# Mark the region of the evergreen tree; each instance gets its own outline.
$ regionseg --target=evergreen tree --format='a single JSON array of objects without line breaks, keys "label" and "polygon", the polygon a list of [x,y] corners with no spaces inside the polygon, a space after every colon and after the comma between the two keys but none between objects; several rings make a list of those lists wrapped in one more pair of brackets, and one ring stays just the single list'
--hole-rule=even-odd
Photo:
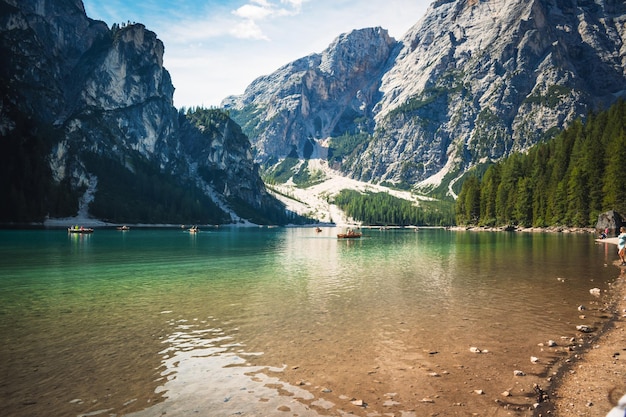
[{"label": "evergreen tree", "polygon": [[470,175],[463,183],[461,191],[458,197],[459,202],[456,213],[457,223],[462,224],[478,224],[480,217],[480,184],[478,178],[474,175]]},{"label": "evergreen tree", "polygon": [[480,195],[480,214],[481,224],[488,226],[492,226],[496,224],[496,198],[498,189],[501,179],[501,172],[500,165],[492,165],[487,169],[481,182]]},{"label": "evergreen tree", "polygon": [[620,213],[626,213],[626,185],[624,181],[625,176],[624,171],[624,166],[626,163],[626,134],[623,130],[619,135],[617,139],[612,142],[608,149],[608,153],[605,178],[604,183],[604,206],[613,208]]},{"label": "evergreen tree", "polygon": [[626,214],[626,190],[622,166],[626,160],[626,104],[619,100],[608,111],[589,115],[585,124],[578,120],[548,143],[536,145],[525,154],[514,154],[487,169],[481,180],[466,178],[456,204],[457,221],[461,224],[474,224],[475,220],[471,214],[471,203],[474,190],[478,183],[480,198],[480,224],[493,225],[513,224],[543,226],[554,225],[587,226],[594,224],[599,213],[612,209]]}]

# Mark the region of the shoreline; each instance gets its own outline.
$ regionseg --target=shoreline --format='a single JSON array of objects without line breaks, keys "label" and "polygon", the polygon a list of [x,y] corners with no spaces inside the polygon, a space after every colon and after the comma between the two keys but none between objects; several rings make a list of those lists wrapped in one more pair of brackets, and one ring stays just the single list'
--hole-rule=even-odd
[{"label": "shoreline", "polygon": [[506,226],[491,227],[485,226],[451,226],[446,229],[453,231],[494,232],[512,232],[535,233],[583,233],[596,234],[597,230],[592,227],[568,227],[562,226],[540,227],[528,227]]},{"label": "shoreline", "polygon": [[609,266],[615,266],[621,271],[612,284],[608,299],[604,303],[602,309],[607,319],[592,337],[577,345],[578,351],[556,364],[556,369],[549,379],[548,391],[549,399],[541,406],[536,408],[534,416],[554,415],[558,417],[585,416],[606,416],[626,392],[626,323],[626,268],[620,266],[617,260]]}]

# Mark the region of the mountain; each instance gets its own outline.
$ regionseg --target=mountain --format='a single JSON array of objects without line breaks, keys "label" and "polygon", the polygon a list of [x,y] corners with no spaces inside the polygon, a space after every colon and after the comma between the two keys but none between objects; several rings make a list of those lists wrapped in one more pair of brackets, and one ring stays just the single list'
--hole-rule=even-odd
[{"label": "mountain", "polygon": [[415,189],[454,193],[453,184],[469,167],[492,162],[546,140],[578,118],[584,119],[590,111],[606,108],[623,94],[626,87],[626,3],[615,0],[438,0],[431,4],[425,15],[397,42],[382,28],[356,30],[338,37],[322,54],[314,54],[284,66],[272,74],[257,78],[241,95],[226,98],[222,104],[250,137],[256,152],[256,159],[268,167],[286,157],[305,159],[320,157],[352,179]]},{"label": "mountain", "polygon": [[0,211],[0,222],[39,222],[47,217],[75,216],[79,210],[93,217],[115,222],[170,223],[188,222],[223,223],[253,218],[259,222],[285,222],[284,206],[266,191],[253,159],[249,140],[224,112],[199,109],[195,112],[179,113],[173,105],[173,86],[168,72],[163,66],[164,44],[141,24],[115,24],[109,29],[104,22],[88,19],[81,0],[1,0],[0,5],[0,51],[4,58],[0,66],[0,133],[4,148],[0,161],[0,192],[5,196]]},{"label": "mountain", "polygon": [[336,136],[348,131],[356,131],[359,127],[354,120],[363,120],[366,125],[361,128],[370,129],[366,122],[373,118],[372,107],[380,98],[378,92],[385,65],[397,42],[389,36],[387,31],[379,28],[354,31],[340,36],[321,54],[312,54],[280,68],[273,74],[256,79],[246,90],[242,96],[230,96],[221,103],[253,139],[259,160],[265,161],[274,157],[283,157],[295,151],[300,157],[309,158],[314,150],[315,141],[331,136]]}]

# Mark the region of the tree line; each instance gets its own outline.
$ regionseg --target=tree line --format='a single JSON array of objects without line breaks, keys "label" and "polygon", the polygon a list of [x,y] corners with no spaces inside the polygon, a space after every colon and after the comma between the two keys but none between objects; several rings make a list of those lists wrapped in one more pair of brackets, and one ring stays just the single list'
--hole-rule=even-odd
[{"label": "tree line", "polygon": [[423,226],[427,225],[438,226],[451,225],[454,221],[454,208],[453,203],[442,201],[422,201],[418,206],[410,201],[395,197],[385,192],[363,194],[353,190],[343,190],[335,197],[333,202],[343,210],[346,215],[367,225],[394,226],[407,226],[412,225]]},{"label": "tree line", "polygon": [[118,161],[108,157],[87,153],[82,158],[90,172],[98,177],[98,190],[93,201],[89,207],[90,214],[101,219],[121,223],[183,223],[218,224],[230,222],[230,217],[196,186],[189,181],[182,181],[174,176],[160,171],[157,165],[132,152],[125,155],[126,163],[132,164],[133,171],[129,170]]},{"label": "tree line", "polygon": [[13,129],[9,129],[3,137],[3,147],[0,156],[0,193],[2,197],[0,207],[0,223],[24,223],[44,220],[47,216],[56,217],[65,217],[75,214],[78,209],[79,192],[73,190],[70,182],[67,178],[59,182],[54,181],[48,158],[54,143],[60,135],[59,130],[39,122],[10,107],[7,111],[14,122]]},{"label": "tree line", "polygon": [[578,119],[551,141],[532,147],[526,154],[513,154],[501,161],[490,166],[481,174],[476,171],[467,173],[456,203],[456,224],[492,226],[509,225],[543,227],[560,225],[564,226],[585,227],[595,225],[599,214],[609,210],[626,213],[626,194],[624,169],[626,162],[626,104],[621,99],[608,110],[588,115],[586,123]]}]

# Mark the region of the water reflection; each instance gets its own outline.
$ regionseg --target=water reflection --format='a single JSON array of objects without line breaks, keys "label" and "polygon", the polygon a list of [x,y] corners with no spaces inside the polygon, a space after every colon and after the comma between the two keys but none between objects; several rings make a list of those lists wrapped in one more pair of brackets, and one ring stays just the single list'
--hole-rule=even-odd
[{"label": "water reflection", "polygon": [[[247,361],[252,357],[262,356],[261,352],[246,352],[245,346],[236,341],[236,337],[219,327],[213,327],[216,323],[215,319],[210,318],[206,320],[173,319],[169,321],[171,332],[163,342],[166,347],[161,353],[162,359],[161,385],[155,390],[166,400],[147,409],[127,415],[135,417],[170,415],[188,415],[193,414],[217,416],[244,415],[271,415],[277,412],[291,412],[301,416],[317,416],[317,413],[309,408],[310,403],[317,406],[323,403],[309,392],[299,387],[290,385],[271,375],[280,374],[285,369],[262,366],[253,366]],[[169,310],[162,314],[172,314]]]}]

